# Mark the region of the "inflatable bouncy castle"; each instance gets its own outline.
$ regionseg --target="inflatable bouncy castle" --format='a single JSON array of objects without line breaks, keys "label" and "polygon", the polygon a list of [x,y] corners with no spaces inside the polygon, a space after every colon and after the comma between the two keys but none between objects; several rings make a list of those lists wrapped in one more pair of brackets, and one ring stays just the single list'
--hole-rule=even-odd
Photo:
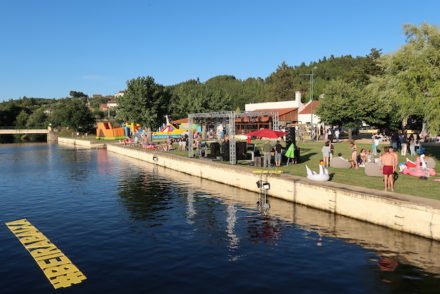
[{"label": "inflatable bouncy castle", "polygon": [[114,128],[110,122],[98,122],[97,124],[96,135],[96,139],[101,140],[115,140],[124,139],[125,135],[124,128],[119,128],[121,127]]}]

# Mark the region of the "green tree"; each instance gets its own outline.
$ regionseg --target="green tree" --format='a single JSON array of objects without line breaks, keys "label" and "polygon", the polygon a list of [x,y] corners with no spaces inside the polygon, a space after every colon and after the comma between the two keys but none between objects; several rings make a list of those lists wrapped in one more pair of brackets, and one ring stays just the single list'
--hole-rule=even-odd
[{"label": "green tree", "polygon": [[169,111],[169,106],[171,99],[171,93],[161,85],[155,83],[154,78],[148,76],[146,77],[140,77],[128,81],[126,90],[124,96],[118,98],[118,112],[117,117],[122,120],[139,123],[151,129],[159,127],[165,120],[165,116]]},{"label": "green tree", "polygon": [[29,114],[24,110],[23,110],[17,115],[15,124],[16,128],[24,128],[26,127],[28,118],[29,118]]},{"label": "green tree", "polygon": [[79,98],[63,99],[56,107],[51,115],[50,120],[54,127],[67,127],[77,131],[87,132],[93,129],[95,121],[93,115],[82,99]]},{"label": "green tree", "polygon": [[89,96],[84,93],[79,91],[70,91],[69,93],[70,97],[75,98],[83,98],[83,97],[87,98]]},{"label": "green tree", "polygon": [[[361,119],[364,115],[362,104],[362,92],[354,84],[339,80],[330,82],[325,91],[325,97],[320,100],[320,104],[317,110],[317,113],[320,117],[322,122],[332,125],[336,125],[346,127],[350,129],[359,126],[362,121]],[[351,139],[351,132],[349,132],[349,139]]]},{"label": "green tree", "polygon": [[396,110],[404,126],[409,116],[424,116],[428,129],[435,134],[440,131],[440,122],[437,115],[433,115],[440,112],[439,98],[440,78],[440,31],[438,27],[426,24],[419,25],[421,26],[407,25],[404,26],[407,43],[395,53],[384,57],[382,61],[385,71],[388,87],[393,95],[392,97],[398,106]]},{"label": "green tree", "polygon": [[267,85],[266,98],[267,101],[283,101],[290,100],[294,99],[295,95],[294,74],[293,69],[284,62],[278,66],[277,70],[268,77],[266,81]]},{"label": "green tree", "polygon": [[42,107],[33,112],[29,117],[27,121],[27,127],[36,128],[45,128],[48,126],[47,117],[47,116],[44,111],[44,108]]}]

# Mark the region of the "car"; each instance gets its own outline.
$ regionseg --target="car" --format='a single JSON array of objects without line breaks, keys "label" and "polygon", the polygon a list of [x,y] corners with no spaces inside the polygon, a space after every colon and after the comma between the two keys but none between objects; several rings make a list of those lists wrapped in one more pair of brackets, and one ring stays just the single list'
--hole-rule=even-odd
[{"label": "car", "polygon": [[420,133],[420,131],[411,129],[406,129],[403,131],[407,134],[415,134]]},{"label": "car", "polygon": [[380,132],[381,131],[377,128],[375,128],[371,126],[363,126],[359,128],[359,133],[362,134],[376,134]]}]

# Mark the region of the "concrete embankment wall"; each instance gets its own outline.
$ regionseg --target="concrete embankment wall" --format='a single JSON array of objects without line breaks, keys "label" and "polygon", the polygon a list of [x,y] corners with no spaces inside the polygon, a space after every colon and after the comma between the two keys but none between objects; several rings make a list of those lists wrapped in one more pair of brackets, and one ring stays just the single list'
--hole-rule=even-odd
[{"label": "concrete embankment wall", "polygon": [[[440,241],[440,204],[434,200],[424,199],[417,197],[392,193],[386,193],[375,190],[328,182],[324,183],[313,182],[304,178],[287,175],[266,177],[271,186],[269,194],[274,197],[316,208],[409,233]],[[260,179],[260,175],[256,175],[247,167],[233,166],[201,159],[196,160],[161,152],[154,152],[108,144],[106,150],[192,175],[255,192],[259,192],[255,182]]]},{"label": "concrete embankment wall", "polygon": [[106,146],[106,144],[104,143],[100,143],[92,142],[88,140],[75,139],[71,138],[59,137],[58,139],[58,143],[62,145],[71,145],[83,147],[88,148],[105,148]]}]

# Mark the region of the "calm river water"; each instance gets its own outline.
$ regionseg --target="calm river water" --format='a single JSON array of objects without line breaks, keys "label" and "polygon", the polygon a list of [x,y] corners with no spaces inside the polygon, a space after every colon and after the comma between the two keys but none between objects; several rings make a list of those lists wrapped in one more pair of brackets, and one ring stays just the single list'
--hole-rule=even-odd
[{"label": "calm river water", "polygon": [[[273,199],[268,216],[261,214],[256,206],[259,195],[175,172],[99,150],[79,150],[53,145],[0,145],[0,293],[285,293],[440,293],[440,248],[439,243]],[[3,223],[25,217],[62,250],[88,278],[83,283],[64,289],[54,290],[30,255]]]}]

